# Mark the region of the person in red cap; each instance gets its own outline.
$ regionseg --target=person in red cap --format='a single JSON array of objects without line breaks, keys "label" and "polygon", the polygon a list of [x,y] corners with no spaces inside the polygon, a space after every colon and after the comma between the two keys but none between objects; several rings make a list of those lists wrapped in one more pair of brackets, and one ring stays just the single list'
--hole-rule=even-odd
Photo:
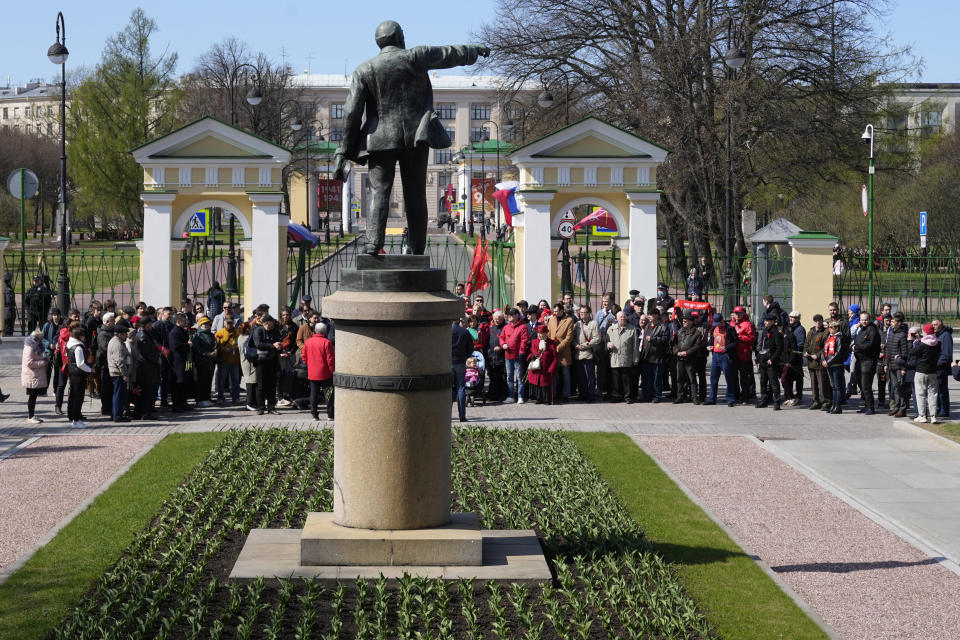
[{"label": "person in red cap", "polygon": [[528,396],[532,399],[536,399],[537,404],[553,404],[553,395],[554,373],[557,363],[556,342],[549,337],[549,330],[546,325],[542,324],[536,327],[537,336],[530,348],[527,367]]},{"label": "person in red cap", "polygon": [[736,366],[738,374],[739,400],[743,405],[752,404],[756,399],[756,384],[753,371],[753,349],[755,345],[757,335],[755,326],[749,319],[744,307],[736,306],[733,310],[734,327],[737,333],[738,339],[736,350]]},{"label": "person in red cap", "polygon": [[912,353],[916,358],[916,371],[914,379],[914,388],[916,395],[918,414],[914,421],[918,423],[937,423],[938,389],[937,364],[941,351],[940,341],[935,334],[934,324],[926,324],[922,326],[923,336],[913,349]]}]

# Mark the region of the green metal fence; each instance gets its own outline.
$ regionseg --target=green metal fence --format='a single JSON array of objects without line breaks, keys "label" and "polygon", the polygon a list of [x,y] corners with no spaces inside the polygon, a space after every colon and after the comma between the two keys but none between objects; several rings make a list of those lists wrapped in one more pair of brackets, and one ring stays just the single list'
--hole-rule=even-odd
[{"label": "green metal fence", "polygon": [[233,290],[227,285],[230,281],[229,272],[231,264],[229,257],[229,245],[201,237],[195,237],[188,240],[186,245],[181,251],[181,286],[182,296],[207,307],[207,299],[214,282],[217,282],[226,294],[227,298],[236,303],[241,303],[243,287],[243,253],[240,249],[239,244],[235,245],[234,262],[236,286]]},{"label": "green metal fence", "polygon": [[[136,248],[102,249],[70,249],[65,256],[69,281],[71,306],[84,312],[92,301],[114,299],[120,306],[136,304],[139,298],[140,252]],[[58,293],[58,276],[61,264],[61,254],[58,250],[32,249],[25,252],[10,250],[4,253],[4,273],[12,290],[15,305],[12,310],[7,309],[4,321],[4,333],[23,335],[38,322],[44,322],[51,307],[55,306]],[[36,276],[40,278],[39,287],[33,287]]]},{"label": "green metal fence", "polygon": [[[316,306],[324,296],[330,295],[338,289],[342,270],[355,268],[359,244],[359,238],[348,238],[343,240],[333,239],[330,245],[321,245],[314,248],[295,246],[289,247],[287,257],[288,289],[288,300],[293,304],[305,293],[311,295]],[[462,242],[456,237],[445,235],[440,237],[429,235],[427,239],[426,254],[430,256],[431,267],[445,269],[447,286],[452,292],[457,284],[468,281],[474,252],[480,236]],[[489,306],[502,307],[513,304],[514,286],[513,278],[514,262],[514,246],[513,242],[491,241],[487,243],[489,259],[484,267],[490,284],[483,290]],[[401,254],[404,248],[401,236],[387,236],[384,250],[388,254]]]},{"label": "green metal fence", "polygon": [[[926,256],[918,252],[894,251],[874,254],[874,310],[878,310],[884,302],[890,303],[894,309],[903,312],[908,320],[923,321],[933,317],[956,318],[960,315],[960,252],[943,248],[930,251]],[[834,294],[842,309],[855,303],[866,309],[870,308],[867,253],[860,250],[850,250],[834,255]]]},{"label": "green metal fence", "polygon": [[[792,282],[792,252],[789,246],[784,244],[770,244],[753,253],[740,257],[735,264],[735,304],[744,306],[752,318],[757,319],[764,308],[761,298],[767,294],[773,295],[783,309],[789,311],[792,306],[793,289]],[[691,267],[699,261],[696,256],[689,254],[682,261],[665,251],[661,251],[659,257],[658,281],[667,284],[669,293],[676,298],[683,298],[686,294],[686,273],[681,278],[680,271],[675,265],[682,264]],[[721,255],[714,252],[707,264],[713,264],[713,272],[705,284],[706,298],[716,310],[721,310],[723,299],[722,277],[724,261]]]}]

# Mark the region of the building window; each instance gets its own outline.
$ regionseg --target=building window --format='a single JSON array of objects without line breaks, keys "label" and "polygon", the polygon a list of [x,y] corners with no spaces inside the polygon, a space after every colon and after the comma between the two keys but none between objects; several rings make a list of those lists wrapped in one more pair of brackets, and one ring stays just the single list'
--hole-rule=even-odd
[{"label": "building window", "polygon": [[14,118],[16,119],[20,117],[20,108],[18,107],[14,107]]},{"label": "building window", "polygon": [[454,144],[456,140],[455,131],[455,129],[451,127],[446,127],[448,128],[445,128],[447,134],[451,142],[451,144]]},{"label": "building window", "polygon": [[24,106],[24,117],[26,118],[30,118],[31,116],[31,108],[30,106],[26,106],[25,108]]},{"label": "building window", "polygon": [[897,136],[902,137],[907,134],[908,124],[907,114],[903,113],[897,113],[888,117],[887,126],[889,132]]},{"label": "building window", "polygon": [[470,132],[470,143],[476,143],[481,142],[485,140],[485,129],[482,127],[471,127]]},{"label": "building window", "polygon": [[48,137],[53,135],[53,124],[48,122],[47,127],[47,133]]},{"label": "building window", "polygon": [[49,106],[47,106],[47,116],[53,116],[53,106],[51,105]]},{"label": "building window", "polygon": [[343,127],[335,127],[331,129],[329,138],[331,142],[338,142],[342,140],[343,136]]},{"label": "building window", "polygon": [[435,151],[434,160],[434,164],[447,164],[451,162],[453,155],[453,151],[450,149],[439,149]]},{"label": "building window", "polygon": [[490,104],[471,104],[471,120],[481,120],[485,121],[490,119]]},{"label": "building window", "polygon": [[2,111],[2,118],[4,119],[8,119],[8,108],[6,107],[4,107]]},{"label": "building window", "polygon": [[330,118],[335,120],[343,118],[343,103],[332,103],[330,106]]},{"label": "building window", "polygon": [[449,119],[451,120],[456,118],[456,103],[443,103],[436,105],[436,110],[441,119]]},{"label": "building window", "polygon": [[938,110],[926,110],[921,113],[921,134],[924,138],[933,136],[940,133],[942,122],[942,113]]}]

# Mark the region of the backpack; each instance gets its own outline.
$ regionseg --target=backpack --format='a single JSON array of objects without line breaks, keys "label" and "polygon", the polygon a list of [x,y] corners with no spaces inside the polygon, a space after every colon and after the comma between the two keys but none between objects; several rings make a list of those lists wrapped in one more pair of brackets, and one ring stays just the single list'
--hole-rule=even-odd
[{"label": "backpack", "polygon": [[257,364],[259,359],[258,351],[253,343],[252,336],[244,342],[243,355],[251,364]]}]

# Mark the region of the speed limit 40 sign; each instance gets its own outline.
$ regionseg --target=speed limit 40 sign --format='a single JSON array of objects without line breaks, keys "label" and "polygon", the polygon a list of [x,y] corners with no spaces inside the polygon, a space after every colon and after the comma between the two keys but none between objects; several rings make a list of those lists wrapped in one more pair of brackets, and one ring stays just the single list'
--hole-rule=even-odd
[{"label": "speed limit 40 sign", "polygon": [[558,232],[561,237],[569,239],[573,236],[574,232],[574,222],[569,220],[562,220],[558,228]]}]

